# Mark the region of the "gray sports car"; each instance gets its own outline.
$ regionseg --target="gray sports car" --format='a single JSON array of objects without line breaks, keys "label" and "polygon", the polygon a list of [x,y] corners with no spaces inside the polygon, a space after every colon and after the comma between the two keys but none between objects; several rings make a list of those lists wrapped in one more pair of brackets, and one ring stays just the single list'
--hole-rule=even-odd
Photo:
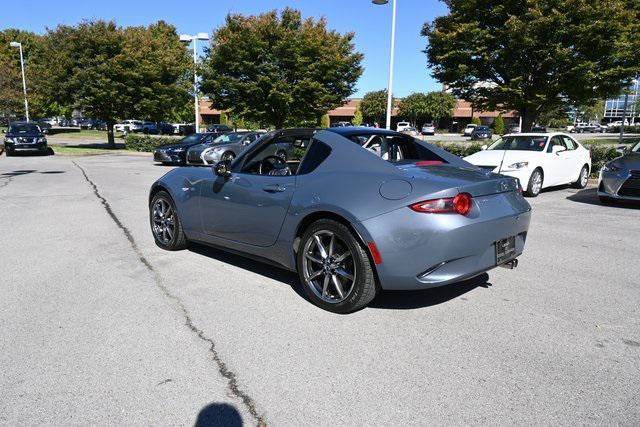
[{"label": "gray sports car", "polygon": [[254,132],[246,131],[244,132],[233,132],[223,134],[210,141],[191,147],[186,154],[187,164],[193,165],[214,164],[222,160],[233,160],[245,148],[265,133],[263,132]]},{"label": "gray sports car", "polygon": [[640,143],[637,143],[629,149],[625,148],[622,156],[611,161],[605,164],[601,170],[600,175],[598,191],[598,196],[603,203],[612,203],[618,200],[640,201]]},{"label": "gray sports car", "polygon": [[[514,268],[524,247],[530,220],[530,208],[516,179],[484,171],[445,151],[401,133],[376,128],[344,127],[325,130],[297,129],[274,131],[252,143],[233,162],[223,161],[210,168],[178,168],[169,172],[152,185],[149,197],[150,224],[157,246],[169,250],[185,249],[190,241],[200,242],[263,260],[298,273],[305,292],[313,303],[332,312],[347,313],[366,306],[380,289],[397,290],[425,289],[452,283],[478,275],[500,265]],[[290,155],[285,159],[273,153],[278,146],[289,146]]]}]

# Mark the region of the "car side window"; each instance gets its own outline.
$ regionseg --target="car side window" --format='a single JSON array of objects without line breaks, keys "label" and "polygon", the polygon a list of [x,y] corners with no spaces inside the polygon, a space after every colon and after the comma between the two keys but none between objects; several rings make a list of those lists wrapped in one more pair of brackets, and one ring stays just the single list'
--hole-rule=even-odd
[{"label": "car side window", "polygon": [[574,150],[578,147],[577,146],[573,140],[569,137],[567,136],[563,136],[562,138],[567,149],[568,150]]},{"label": "car side window", "polygon": [[303,136],[288,135],[277,137],[248,156],[241,169],[241,172],[250,174],[279,176],[296,175],[303,159],[310,145],[311,136]]},{"label": "car side window", "polygon": [[553,149],[553,146],[557,146],[566,147],[563,141],[557,136],[555,136],[551,138],[551,139],[547,149],[547,153],[552,153]]}]

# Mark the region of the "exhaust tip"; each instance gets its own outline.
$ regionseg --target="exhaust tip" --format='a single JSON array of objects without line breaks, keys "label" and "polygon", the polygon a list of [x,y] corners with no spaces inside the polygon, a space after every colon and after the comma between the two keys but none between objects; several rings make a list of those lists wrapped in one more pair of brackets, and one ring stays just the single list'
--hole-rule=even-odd
[{"label": "exhaust tip", "polygon": [[513,259],[511,260],[506,262],[498,266],[505,268],[510,269],[515,269],[518,265],[518,259]]}]

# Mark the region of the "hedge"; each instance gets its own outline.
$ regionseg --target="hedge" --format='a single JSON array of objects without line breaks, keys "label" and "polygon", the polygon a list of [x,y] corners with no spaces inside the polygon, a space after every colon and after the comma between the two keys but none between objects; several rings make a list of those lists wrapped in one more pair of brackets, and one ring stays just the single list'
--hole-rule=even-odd
[{"label": "hedge", "polygon": [[126,149],[131,151],[146,152],[152,152],[157,147],[162,145],[176,143],[179,139],[172,137],[166,137],[143,135],[133,134],[129,134],[124,137]]},{"label": "hedge", "polygon": [[[620,153],[616,151],[615,147],[609,146],[594,145],[592,146],[584,146],[591,151],[592,167],[591,174],[592,178],[598,176],[600,170],[604,164],[620,156]],[[465,157],[473,154],[481,150],[482,145],[476,143],[468,144],[442,143],[436,142],[435,145],[451,153],[460,157]]]}]

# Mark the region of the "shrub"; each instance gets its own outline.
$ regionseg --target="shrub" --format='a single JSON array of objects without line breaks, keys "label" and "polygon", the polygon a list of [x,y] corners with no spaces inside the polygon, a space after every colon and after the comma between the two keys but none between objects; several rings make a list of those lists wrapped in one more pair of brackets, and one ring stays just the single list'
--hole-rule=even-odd
[{"label": "shrub", "polygon": [[481,125],[481,121],[479,117],[473,117],[471,120],[471,124]]},{"label": "shrub", "polygon": [[505,133],[505,125],[504,120],[501,114],[499,114],[494,121],[493,126],[493,130],[495,134],[502,135]]},{"label": "shrub", "polygon": [[329,128],[330,126],[330,119],[328,114],[324,114],[321,118],[321,122],[320,127],[325,128]]},{"label": "shrub", "polygon": [[436,142],[435,145],[449,152],[450,153],[462,158],[468,156],[477,152],[481,151],[482,145],[477,143],[467,144],[445,143],[440,142]]},{"label": "shrub", "polygon": [[584,146],[589,149],[591,153],[592,166],[591,171],[591,176],[594,177],[598,175],[600,171],[604,164],[620,156],[620,153],[616,151],[615,147],[609,146],[602,146],[595,145],[591,146]]},{"label": "shrub", "polygon": [[161,145],[174,143],[177,141],[176,138],[168,137],[160,137],[145,135],[129,134],[124,137],[125,143],[125,148],[128,150],[142,152],[152,152],[156,148]]}]

